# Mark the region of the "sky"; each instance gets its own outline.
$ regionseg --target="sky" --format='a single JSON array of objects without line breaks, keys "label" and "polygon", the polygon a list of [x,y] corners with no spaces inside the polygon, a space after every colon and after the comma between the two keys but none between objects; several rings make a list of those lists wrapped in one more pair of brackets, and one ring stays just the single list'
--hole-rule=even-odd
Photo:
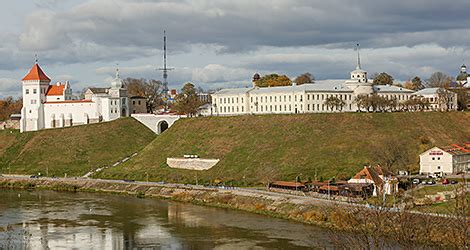
[{"label": "sky", "polygon": [[4,1],[0,12],[0,97],[21,95],[21,79],[33,65],[37,54],[40,65],[53,82],[70,81],[75,92],[87,87],[103,87],[109,85],[118,66],[122,78],[130,77],[162,80],[162,74],[157,69],[163,65],[163,31],[166,30],[168,38],[168,65],[175,69],[169,73],[170,88],[180,89],[184,83],[190,82],[207,90],[221,88],[248,86],[254,73],[266,74],[271,73],[285,74],[292,78],[309,71],[318,79],[346,79],[355,67],[356,53],[353,48],[357,43],[361,44],[361,65],[369,74],[387,72],[400,82],[416,76],[426,79],[434,72],[439,71],[455,76],[464,62],[470,60],[469,44],[470,30],[469,0],[393,0],[269,0],[186,0],[176,1],[142,0],[35,0]]}]

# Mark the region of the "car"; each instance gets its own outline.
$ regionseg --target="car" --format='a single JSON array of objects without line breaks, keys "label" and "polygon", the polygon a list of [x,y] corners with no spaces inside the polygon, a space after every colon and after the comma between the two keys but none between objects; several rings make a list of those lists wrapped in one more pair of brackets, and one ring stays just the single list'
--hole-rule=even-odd
[{"label": "car", "polygon": [[448,179],[443,179],[442,182],[443,185],[446,185],[450,183]]},{"label": "car", "polygon": [[452,180],[451,179],[450,184],[456,184],[459,182],[456,180]]},{"label": "car", "polygon": [[31,175],[30,178],[33,179],[37,179],[40,177],[36,175]]},{"label": "car", "polygon": [[135,180],[131,180],[126,179],[122,181],[126,182],[135,182]]},{"label": "car", "polygon": [[426,182],[426,184],[431,185],[433,185],[437,183],[433,180],[430,180]]},{"label": "car", "polygon": [[414,179],[413,178],[412,183],[416,185],[420,183],[421,181],[418,179]]}]

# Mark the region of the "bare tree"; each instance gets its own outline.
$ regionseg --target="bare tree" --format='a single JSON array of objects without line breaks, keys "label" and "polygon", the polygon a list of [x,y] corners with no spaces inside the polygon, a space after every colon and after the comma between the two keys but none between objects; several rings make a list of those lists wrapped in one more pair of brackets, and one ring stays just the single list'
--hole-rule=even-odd
[{"label": "bare tree", "polygon": [[138,96],[146,98],[147,112],[154,113],[158,107],[164,104],[163,96],[162,94],[163,86],[161,82],[157,80],[150,79],[150,80],[143,79],[127,78],[124,82],[128,90],[130,96]]},{"label": "bare tree", "polygon": [[427,81],[427,87],[435,87],[448,88],[450,85],[452,81],[452,77],[442,72],[434,72]]}]

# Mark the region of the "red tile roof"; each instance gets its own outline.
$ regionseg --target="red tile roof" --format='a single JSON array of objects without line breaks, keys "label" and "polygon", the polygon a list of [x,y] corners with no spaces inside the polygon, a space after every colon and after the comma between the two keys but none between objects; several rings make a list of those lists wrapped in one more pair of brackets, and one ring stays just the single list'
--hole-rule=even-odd
[{"label": "red tile roof", "polygon": [[379,175],[376,171],[376,170],[370,167],[364,167],[361,171],[356,174],[352,179],[356,179],[358,180],[363,179],[367,179],[374,182],[375,185],[380,185],[382,184],[382,180],[379,176]]},{"label": "red tile roof", "polygon": [[50,85],[46,93],[46,96],[62,96],[64,92],[65,86],[65,84],[61,84],[57,85]]},{"label": "red tile roof", "polygon": [[23,81],[34,80],[49,81],[51,80],[43,71],[37,63],[35,63],[27,75],[22,79]]}]

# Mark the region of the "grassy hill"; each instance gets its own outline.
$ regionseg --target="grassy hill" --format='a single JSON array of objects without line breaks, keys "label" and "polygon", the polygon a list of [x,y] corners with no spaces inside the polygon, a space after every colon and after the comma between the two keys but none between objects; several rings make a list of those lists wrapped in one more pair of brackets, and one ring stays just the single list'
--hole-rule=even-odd
[{"label": "grassy hill", "polygon": [[36,174],[40,172],[45,174],[48,167],[49,175],[63,176],[66,172],[69,176],[80,176],[92,169],[111,165],[129,155],[142,149],[155,138],[155,134],[140,123],[131,118],[127,118],[109,122],[91,125],[24,133],[16,131],[0,131],[0,173]]},{"label": "grassy hill", "polygon": [[[380,113],[374,114],[362,113],[283,115],[194,118],[181,120],[143,149],[139,156],[123,165],[106,170],[98,177],[115,178],[146,179],[147,174],[151,180],[195,182],[196,174],[199,182],[217,179],[226,180],[234,180],[242,184],[259,183],[275,179],[293,180],[299,175],[304,179],[318,177],[328,178],[333,177],[347,179],[366,164],[389,163],[396,169],[418,170],[418,154],[433,146],[470,141],[470,113],[456,112],[445,113],[435,112],[426,113]],[[166,164],[166,157],[180,157],[185,154],[196,154],[203,158],[218,158],[222,160],[213,169],[201,172],[170,169]]]}]

